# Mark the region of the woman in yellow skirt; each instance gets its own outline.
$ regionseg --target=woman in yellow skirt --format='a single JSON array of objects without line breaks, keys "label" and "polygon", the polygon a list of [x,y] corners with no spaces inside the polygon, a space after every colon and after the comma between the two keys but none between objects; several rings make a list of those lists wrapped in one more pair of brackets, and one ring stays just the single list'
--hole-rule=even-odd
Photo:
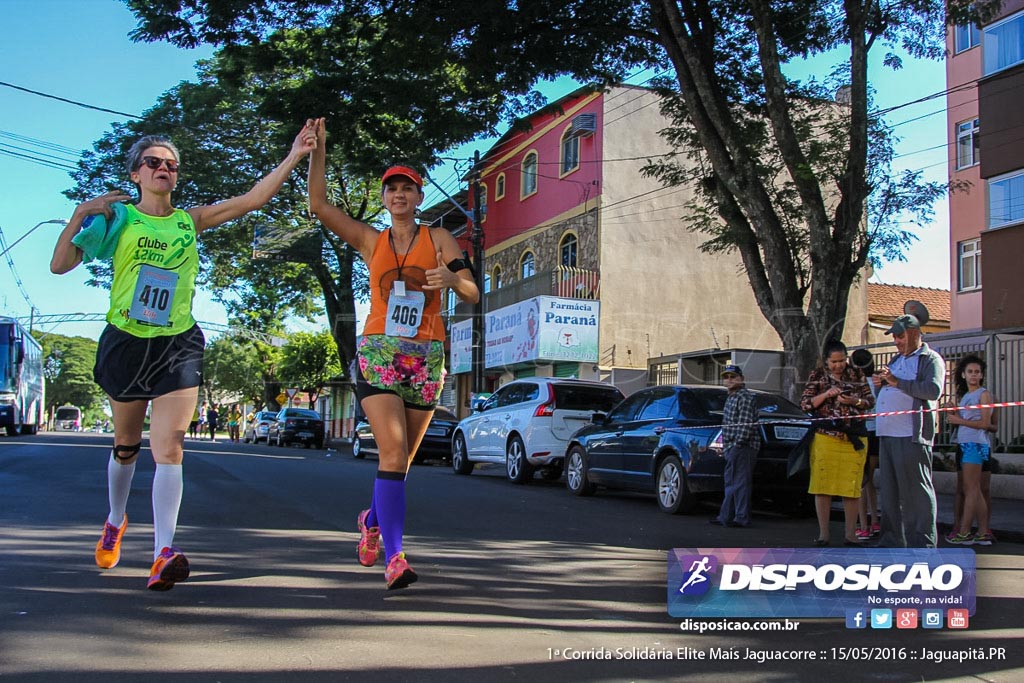
[{"label": "woman in yellow skirt", "polygon": [[848,364],[847,348],[842,342],[834,340],[826,344],[823,355],[823,367],[813,370],[802,396],[801,408],[817,418],[828,418],[832,421],[817,422],[810,452],[811,470],[809,492],[814,495],[819,534],[812,545],[821,547],[830,545],[829,523],[832,497],[837,495],[843,499],[845,519],[845,546],[860,546],[855,530],[866,454],[866,434],[863,430],[862,420],[856,417],[872,408],[874,400],[862,371]]}]

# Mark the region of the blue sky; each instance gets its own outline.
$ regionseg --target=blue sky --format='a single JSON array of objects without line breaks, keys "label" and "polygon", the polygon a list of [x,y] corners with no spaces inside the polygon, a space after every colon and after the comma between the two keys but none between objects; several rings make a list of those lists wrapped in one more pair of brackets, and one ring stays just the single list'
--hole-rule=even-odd
[{"label": "blue sky", "polygon": [[[4,23],[4,40],[0,42],[0,81],[116,111],[139,114],[154,104],[159,95],[183,80],[194,80],[194,62],[213,53],[209,48],[187,51],[162,43],[133,43],[127,36],[135,27],[135,19],[120,0],[0,0]],[[40,222],[70,216],[75,206],[60,194],[73,184],[66,171],[18,158],[10,154],[53,155],[59,163],[77,155],[72,150],[89,149],[120,117],[0,86],[0,227],[9,246]],[[82,312],[101,313],[107,309],[107,291],[84,285],[88,273],[83,266],[61,277],[49,273],[49,259],[61,225],[43,225],[9,251],[16,270],[12,272],[6,258],[0,259],[0,314],[27,316],[31,307],[19,291],[18,278],[31,303],[43,314]],[[901,138],[898,162],[908,168],[925,168],[933,180],[945,179],[945,98],[940,98],[894,112],[889,118]],[[919,234],[920,240],[907,254],[908,262],[888,264],[871,281],[948,288],[947,206],[944,202],[935,207],[936,222]],[[895,76],[875,70],[879,106],[887,108],[944,90],[944,68],[941,62],[915,62]],[[196,299],[196,319],[226,323],[224,308],[201,290]],[[63,334],[98,337],[103,323],[65,323],[41,328]],[[550,100],[568,93],[574,86],[564,79],[545,89]],[[476,148],[483,153],[491,143],[483,141],[455,150],[451,156],[469,157]],[[451,190],[451,169],[439,169],[430,174]],[[441,199],[428,196],[428,205]]]}]

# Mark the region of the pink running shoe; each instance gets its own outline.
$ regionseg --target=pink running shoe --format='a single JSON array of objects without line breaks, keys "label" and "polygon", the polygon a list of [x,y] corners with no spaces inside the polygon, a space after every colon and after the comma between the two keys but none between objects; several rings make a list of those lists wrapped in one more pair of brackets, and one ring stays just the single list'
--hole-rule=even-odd
[{"label": "pink running shoe", "polygon": [[872,538],[872,534],[869,530],[863,529],[858,529],[854,532],[858,540],[864,540]]},{"label": "pink running shoe", "polygon": [[370,511],[368,509],[362,511],[357,517],[357,526],[361,536],[357,546],[357,553],[358,561],[362,566],[371,567],[375,565],[381,552],[382,547],[380,539],[380,531],[379,527],[366,527],[366,520]]},{"label": "pink running shoe", "polygon": [[184,581],[189,577],[190,573],[189,563],[183,553],[175,547],[164,547],[155,560],[151,568],[151,574],[147,584],[148,589],[156,591],[163,591],[170,590],[176,582]]},{"label": "pink running shoe", "polygon": [[385,577],[388,590],[400,589],[408,586],[416,581],[418,577],[406,560],[404,551],[395,555],[388,563],[385,574]]}]

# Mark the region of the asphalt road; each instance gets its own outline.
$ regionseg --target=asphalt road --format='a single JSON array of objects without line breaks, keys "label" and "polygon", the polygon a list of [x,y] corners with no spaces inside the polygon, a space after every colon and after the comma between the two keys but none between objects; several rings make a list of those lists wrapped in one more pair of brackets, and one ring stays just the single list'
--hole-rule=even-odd
[{"label": "asphalt road", "polygon": [[[45,433],[34,437],[0,438],[0,677],[5,681],[142,681],[174,676],[189,681],[393,680],[668,681],[696,679],[729,681],[846,680],[1024,680],[1024,546],[1007,542],[978,550],[978,611],[965,631],[848,630],[842,620],[807,619],[791,632],[726,631],[701,635],[683,631],[666,610],[666,557],[672,547],[806,547],[817,531],[813,519],[795,519],[761,511],[750,529],[722,529],[708,525],[710,507],[679,518],[660,513],[651,497],[603,493],[583,500],[569,495],[560,481],[514,486],[494,467],[461,478],[442,466],[415,466],[409,480],[405,549],[421,581],[404,591],[385,592],[382,567],[362,568],[355,560],[355,516],[368,502],[377,461],[333,452],[189,440],[185,469],[185,495],[176,541],[192,561],[192,578],[163,594],[145,590],[152,545],[150,487],[153,465],[145,449],[136,474],[120,566],[106,572],[94,566],[93,551],[107,509],[105,475],[110,435]],[[981,647],[987,658],[936,662],[941,653],[977,653]],[[812,651],[831,653],[814,661],[778,660]],[[989,648],[1006,647],[1004,659],[988,659]]]}]

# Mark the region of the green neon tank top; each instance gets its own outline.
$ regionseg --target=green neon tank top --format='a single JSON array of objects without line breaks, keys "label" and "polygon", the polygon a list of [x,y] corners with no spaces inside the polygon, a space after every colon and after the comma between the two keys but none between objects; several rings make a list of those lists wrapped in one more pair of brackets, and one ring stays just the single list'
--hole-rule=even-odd
[{"label": "green neon tank top", "polygon": [[192,218],[185,210],[177,209],[168,217],[159,217],[143,214],[133,205],[127,205],[127,219],[113,256],[114,277],[111,292],[111,306],[106,318],[109,323],[134,336],[145,338],[176,335],[189,329],[196,323],[192,313],[192,305],[199,266],[195,227]]}]

